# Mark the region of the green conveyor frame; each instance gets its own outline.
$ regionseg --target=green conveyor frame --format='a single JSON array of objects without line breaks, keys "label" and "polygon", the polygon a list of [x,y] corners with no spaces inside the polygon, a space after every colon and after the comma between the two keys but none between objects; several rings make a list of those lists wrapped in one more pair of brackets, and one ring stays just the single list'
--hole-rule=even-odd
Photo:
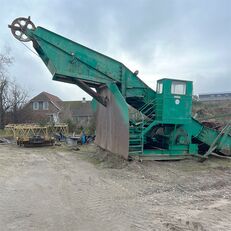
[{"label": "green conveyor frame", "polygon": [[[42,60],[53,76],[53,80],[74,84],[78,86],[89,94],[98,102],[97,111],[97,118],[96,143],[102,147],[114,153],[116,153],[128,158],[129,154],[129,143],[131,139],[128,105],[140,111],[144,118],[150,117],[151,122],[145,127],[143,126],[140,132],[134,134],[141,138],[142,152],[138,155],[145,155],[144,146],[148,146],[148,141],[152,138],[150,134],[156,128],[160,128],[165,131],[161,134],[169,149],[162,151],[157,151],[152,153],[164,154],[177,155],[193,154],[198,155],[197,147],[199,142],[205,144],[209,147],[214,144],[214,140],[216,140],[216,146],[213,151],[220,152],[231,155],[231,139],[230,132],[226,130],[224,133],[206,127],[191,117],[191,108],[189,105],[189,113],[186,119],[179,116],[175,120],[159,119],[150,116],[150,111],[156,112],[160,110],[156,104],[149,102],[158,101],[158,96],[156,92],[148,86],[137,76],[138,72],[133,72],[120,62],[53,32],[41,27],[35,27],[29,18],[19,18],[14,20],[10,27],[13,34],[16,38],[23,42],[32,41],[34,48]],[[166,104],[160,108],[167,110],[172,106]],[[174,144],[177,134],[179,145]],[[146,108],[147,110],[141,112],[141,108]],[[133,133],[135,130],[133,125]],[[189,93],[189,98],[192,97]]]}]

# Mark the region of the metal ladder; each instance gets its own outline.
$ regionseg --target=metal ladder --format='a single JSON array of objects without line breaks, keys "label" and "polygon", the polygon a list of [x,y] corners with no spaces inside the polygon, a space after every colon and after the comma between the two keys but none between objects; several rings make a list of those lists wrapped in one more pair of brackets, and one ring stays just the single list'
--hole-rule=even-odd
[{"label": "metal ladder", "polygon": [[129,132],[130,136],[129,141],[129,155],[134,156],[138,156],[142,154],[143,154],[144,140],[143,132],[145,128],[149,126],[153,121],[153,117],[155,116],[155,111],[154,106],[156,102],[156,99],[152,99],[154,100],[151,100],[136,111],[139,113],[140,121],[138,122],[134,121],[130,119],[130,123]]}]

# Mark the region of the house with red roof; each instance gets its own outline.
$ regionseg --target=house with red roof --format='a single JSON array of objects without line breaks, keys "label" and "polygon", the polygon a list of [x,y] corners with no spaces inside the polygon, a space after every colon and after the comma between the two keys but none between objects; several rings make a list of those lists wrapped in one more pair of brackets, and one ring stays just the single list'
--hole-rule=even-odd
[{"label": "house with red roof", "polygon": [[56,123],[63,122],[70,119],[79,127],[88,127],[93,117],[93,111],[91,107],[91,101],[87,101],[84,97],[81,101],[63,101],[58,97],[47,92],[42,92],[31,99],[28,104],[24,108],[24,119],[21,119],[26,123],[39,123],[43,122],[45,123],[49,122]]},{"label": "house with red roof", "polygon": [[59,122],[59,115],[62,109],[62,100],[58,97],[49,93],[45,92],[42,92],[30,100],[28,104],[25,106],[24,111],[26,111],[28,115],[26,120],[28,120],[26,122],[32,123],[44,121],[45,122],[55,122],[55,123]]}]

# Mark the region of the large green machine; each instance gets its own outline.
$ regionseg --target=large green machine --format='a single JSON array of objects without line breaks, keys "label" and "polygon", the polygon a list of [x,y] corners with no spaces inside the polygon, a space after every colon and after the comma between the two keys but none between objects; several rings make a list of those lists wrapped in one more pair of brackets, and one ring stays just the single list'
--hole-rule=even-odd
[{"label": "large green machine", "polygon": [[192,117],[191,113],[192,109],[192,95],[193,87],[191,81],[187,81],[167,78],[158,80],[156,92],[148,86],[137,76],[139,72],[133,72],[121,63],[111,58],[61,36],[41,27],[36,27],[30,20],[30,18],[16,18],[9,27],[10,27],[13,34],[17,39],[23,42],[32,41],[34,48],[53,76],[53,80],[75,84],[85,91],[94,98],[94,103],[96,110],[96,143],[103,148],[127,158],[168,159],[178,159],[193,155],[207,158],[206,157],[210,154],[215,152],[219,154],[231,155],[231,125],[229,124],[220,131],[205,127]]}]

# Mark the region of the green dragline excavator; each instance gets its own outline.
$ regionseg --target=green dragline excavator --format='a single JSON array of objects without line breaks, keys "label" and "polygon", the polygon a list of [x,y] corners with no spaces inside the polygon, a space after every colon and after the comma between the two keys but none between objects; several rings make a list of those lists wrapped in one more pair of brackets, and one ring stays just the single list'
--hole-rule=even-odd
[{"label": "green dragline excavator", "polygon": [[179,159],[194,155],[202,158],[206,158],[212,153],[216,153],[219,155],[231,155],[231,123],[227,124],[222,130],[218,131],[205,126],[200,123],[192,117],[192,82],[182,80],[165,78],[157,81],[157,90],[155,91],[148,86],[137,76],[138,72],[133,72],[120,62],[59,35],[44,28],[35,26],[30,19],[21,17],[14,20],[9,26],[15,38],[23,42],[27,42],[32,41],[34,49],[52,74],[54,80],[77,85],[86,92],[93,97],[96,110],[96,138],[95,143],[101,147],[114,153],[122,156],[126,159],[130,158],[151,159]]}]

